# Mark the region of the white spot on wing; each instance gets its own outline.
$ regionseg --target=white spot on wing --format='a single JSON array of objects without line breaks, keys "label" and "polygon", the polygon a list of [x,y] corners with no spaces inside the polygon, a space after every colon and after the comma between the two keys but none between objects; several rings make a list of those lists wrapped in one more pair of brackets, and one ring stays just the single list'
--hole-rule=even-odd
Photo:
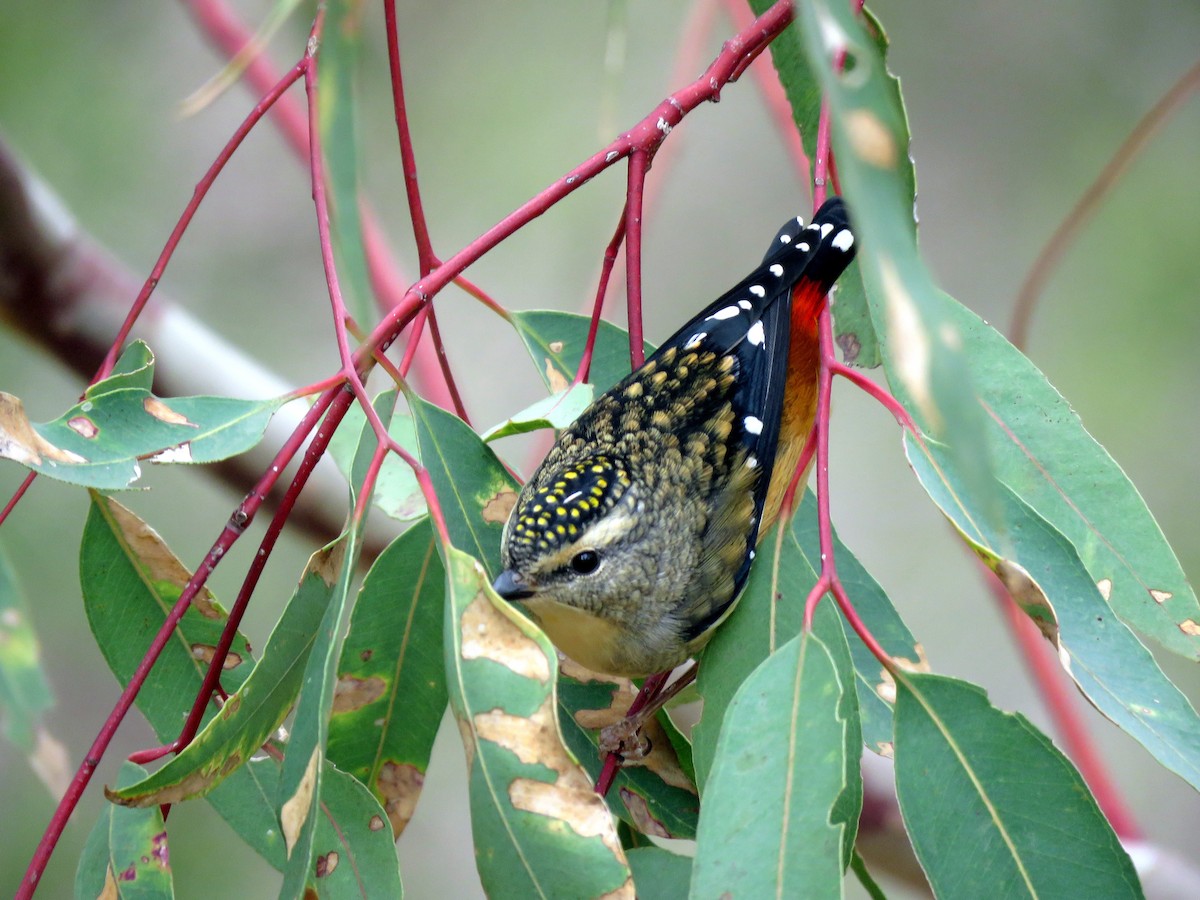
[{"label": "white spot on wing", "polygon": [[757,321],[747,330],[747,338],[751,344],[760,347],[765,345],[765,335],[763,325],[761,321]]},{"label": "white spot on wing", "polygon": [[707,332],[698,332],[690,336],[685,345],[685,349],[693,349],[700,345],[703,339],[707,337]]},{"label": "white spot on wing", "polygon": [[706,320],[710,320],[714,319],[719,320],[724,320],[732,318],[739,314],[738,308],[735,306],[729,306],[719,310],[712,315],[708,316]]},{"label": "white spot on wing", "polygon": [[779,237],[780,242],[784,244],[790,244],[792,239],[790,235],[786,234],[781,234]]},{"label": "white spot on wing", "polygon": [[762,434],[763,424],[762,420],[754,416],[746,416],[744,420],[744,426],[746,431],[751,434],[756,435]]},{"label": "white spot on wing", "polygon": [[753,305],[747,300],[742,300],[738,301],[738,306],[743,309],[748,311],[752,309]]},{"label": "white spot on wing", "polygon": [[825,223],[821,225],[821,238],[823,239],[828,236],[828,234],[832,232],[834,227],[831,223]]},{"label": "white spot on wing", "polygon": [[783,267],[779,264],[772,264],[769,270],[773,275],[777,277],[781,277],[783,273]]},{"label": "white spot on wing", "polygon": [[843,252],[848,252],[854,244],[854,235],[847,229],[841,229],[831,243],[832,247]]},{"label": "white spot on wing", "polygon": [[752,285],[748,288],[750,292],[757,297],[762,298],[765,296],[766,291],[762,286],[758,285]]},{"label": "white spot on wing", "polygon": [[797,245],[796,249],[797,249],[803,252],[807,252],[811,249],[810,245],[806,242],[802,242]]}]

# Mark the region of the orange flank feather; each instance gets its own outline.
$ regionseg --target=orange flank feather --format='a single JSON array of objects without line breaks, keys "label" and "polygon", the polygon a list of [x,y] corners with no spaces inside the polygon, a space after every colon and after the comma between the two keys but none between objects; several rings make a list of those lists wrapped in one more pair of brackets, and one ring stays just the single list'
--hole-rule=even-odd
[{"label": "orange flank feather", "polygon": [[791,482],[793,473],[813,425],[817,408],[819,365],[818,321],[826,299],[820,285],[808,279],[803,279],[793,288],[786,383],[776,457],[758,534],[761,539],[778,517],[783,498]]}]

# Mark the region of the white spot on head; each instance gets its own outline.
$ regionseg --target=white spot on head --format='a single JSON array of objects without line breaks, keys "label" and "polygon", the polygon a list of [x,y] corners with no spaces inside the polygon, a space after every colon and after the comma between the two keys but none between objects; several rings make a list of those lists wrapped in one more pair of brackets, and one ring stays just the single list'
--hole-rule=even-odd
[{"label": "white spot on head", "polygon": [[747,458],[745,463],[748,469],[754,469],[758,467],[758,460],[756,456],[751,453]]},{"label": "white spot on head", "polygon": [[748,311],[752,309],[753,305],[747,300],[738,300],[738,306],[743,309]]},{"label": "white spot on head", "polygon": [[848,252],[854,244],[854,235],[847,229],[841,229],[831,243],[832,247],[843,252]]},{"label": "white spot on head", "polygon": [[690,337],[686,343],[684,349],[693,349],[700,345],[703,339],[707,337],[707,332],[697,332]]},{"label": "white spot on head", "polygon": [[749,288],[750,293],[751,293],[757,297],[761,298],[765,297],[766,291],[762,286],[758,285],[751,285]]},{"label": "white spot on head", "polygon": [[802,242],[797,245],[796,249],[803,252],[807,252],[811,249],[810,245],[806,242]]},{"label": "white spot on head", "polygon": [[765,346],[765,335],[763,325],[761,321],[757,321],[747,330],[747,338],[752,345],[759,346]]},{"label": "white spot on head", "polygon": [[706,320],[713,320],[711,319],[723,320],[730,319],[740,314],[737,306],[727,306],[708,316]]},{"label": "white spot on head", "polygon": [[744,426],[746,431],[751,434],[756,435],[762,434],[763,424],[762,420],[754,416],[746,416],[744,420]]},{"label": "white spot on head", "polygon": [[775,276],[780,278],[783,274],[783,267],[779,264],[771,264],[769,271]]},{"label": "white spot on head", "polygon": [[820,230],[822,239],[826,238],[833,230],[834,226],[830,223],[823,223]]},{"label": "white spot on head", "polygon": [[784,244],[790,244],[792,239],[790,235],[786,234],[781,234],[779,237],[780,242]]}]

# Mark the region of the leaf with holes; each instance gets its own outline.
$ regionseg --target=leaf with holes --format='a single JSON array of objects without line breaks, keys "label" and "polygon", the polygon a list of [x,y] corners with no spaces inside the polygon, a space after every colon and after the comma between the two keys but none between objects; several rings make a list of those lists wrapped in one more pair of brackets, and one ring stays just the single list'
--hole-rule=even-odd
[{"label": "leaf with holes", "polygon": [[[553,392],[566,389],[574,378],[580,364],[590,325],[590,317],[556,311],[533,310],[512,313],[512,321],[549,390]],[[588,380],[598,393],[608,389],[630,372],[629,340],[626,332],[606,321],[600,320]],[[654,350],[653,344],[644,343],[645,356],[650,356]]]},{"label": "leaf with holes", "polygon": [[347,532],[320,553],[325,556],[317,565],[327,600],[322,618],[311,636],[311,651],[305,660],[290,732],[281,767],[277,794],[281,827],[288,854],[281,897],[300,897],[313,885],[317,811],[324,798],[324,765],[330,718],[336,685],[337,664],[343,639],[351,585],[361,550],[361,520],[352,520]]},{"label": "leaf with holes", "polygon": [[[320,900],[337,900],[368,897],[401,898],[403,893],[396,851],[391,829],[377,800],[359,781],[326,762],[321,779],[320,807],[317,813],[308,885]],[[305,892],[305,898],[315,895]]]},{"label": "leaf with holes", "polygon": [[[120,897],[124,900],[170,898],[174,896],[166,828],[160,808],[130,809],[106,805],[87,841],[76,872],[75,893],[76,898]],[[118,776],[118,784],[134,782],[146,777],[146,770],[130,762],[124,762]]]},{"label": "leaf with holes", "polygon": [[387,547],[373,563],[355,602],[348,633],[342,649],[331,719],[327,752],[329,760],[370,787],[386,811],[397,838],[411,817],[421,791],[432,745],[447,704],[443,659],[441,654],[445,576],[428,519],[423,519]]},{"label": "leaf with holes", "polygon": [[909,459],[926,489],[984,563],[996,572],[1015,599],[1055,645],[1063,666],[1096,708],[1139,742],[1163,765],[1200,790],[1200,719],[1186,698],[1164,674],[1153,657],[1105,601],[1070,542],[1006,487],[1000,494],[1003,528],[992,529],[962,508],[963,493],[955,489],[947,456],[937,443],[927,442],[924,452],[910,441],[906,443]]},{"label": "leaf with holes", "polygon": [[499,897],[593,897],[633,898],[633,884],[612,816],[575,759],[564,746],[557,719],[556,655],[545,636],[493,593],[480,563],[449,546],[443,550],[447,577],[447,595],[444,650],[450,700],[466,749],[477,866],[487,895]]},{"label": "leaf with holes", "polygon": [[[283,398],[260,401],[247,401],[221,397],[190,397],[161,400],[142,387],[103,389],[109,382],[101,382],[90,390],[88,396],[53,422],[39,424],[29,421],[20,398],[0,391],[0,457],[11,459],[36,472],[66,482],[108,490],[129,489],[141,476],[140,461],[210,463],[239,454],[256,445]],[[126,384],[129,376],[117,375],[115,383]]]},{"label": "leaf with holes", "polygon": [[990,705],[984,692],[971,684],[940,676],[901,673],[897,678],[895,765],[897,794],[908,834],[935,895],[970,897],[1142,897],[1139,882],[1129,858],[1072,764],[1021,715],[1000,712]]},{"label": "leaf with holes", "polygon": [[852,846],[862,796],[857,762],[861,747],[849,654],[843,647],[841,664],[816,634],[805,632],[787,642],[744,681],[728,707],[710,774],[705,786],[690,896],[702,898],[739,894],[750,896],[838,896]]},{"label": "leaf with holes", "polygon": [[[975,398],[973,373],[955,322],[946,316],[939,293],[918,252],[915,238],[912,169],[907,153],[909,136],[905,111],[879,47],[848,4],[815,0],[798,6],[807,56],[829,101],[838,172],[859,242],[870,250],[858,256],[871,315],[889,385],[925,432],[947,442],[970,490],[984,502],[994,488],[984,430],[984,418]],[[841,52],[846,54],[845,73],[838,72],[834,63]]]}]

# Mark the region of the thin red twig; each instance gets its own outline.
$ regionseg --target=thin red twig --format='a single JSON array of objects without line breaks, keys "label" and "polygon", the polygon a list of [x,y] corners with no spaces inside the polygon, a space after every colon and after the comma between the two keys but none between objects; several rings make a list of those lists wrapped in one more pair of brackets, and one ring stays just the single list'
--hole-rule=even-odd
[{"label": "thin red twig", "polygon": [[1009,332],[1010,343],[1022,350],[1026,345],[1029,326],[1038,299],[1055,268],[1071,244],[1128,167],[1147,146],[1193,91],[1200,89],[1200,61],[1193,65],[1141,119],[1057,228],[1032,266],[1018,293]]},{"label": "thin red twig", "polygon": [[[644,352],[641,287],[642,209],[646,176],[650,163],[650,151],[637,149],[629,157],[625,215],[627,306],[627,318],[631,368],[637,370],[644,362]],[[664,136],[670,132],[670,126],[661,118],[658,125]]]}]

